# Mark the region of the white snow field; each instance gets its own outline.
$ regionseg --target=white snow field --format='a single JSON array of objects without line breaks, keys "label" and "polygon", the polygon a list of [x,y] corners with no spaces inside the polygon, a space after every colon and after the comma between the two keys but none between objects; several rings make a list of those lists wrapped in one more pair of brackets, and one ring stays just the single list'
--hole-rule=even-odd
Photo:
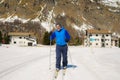
[{"label": "white snow field", "polygon": [[[55,51],[54,53],[55,46],[52,46],[52,50],[53,50],[51,57],[51,65],[50,67],[49,59],[50,51],[50,47],[48,46],[30,47],[22,47],[7,45],[3,45],[1,46],[0,47],[0,80],[52,80],[54,74],[55,68],[55,60],[54,62],[55,56]],[[65,75],[63,79],[62,74],[62,70],[60,71],[56,80],[120,80],[120,48],[94,48],[75,46],[69,46],[68,59],[69,61],[67,70]],[[51,67],[50,71],[49,69]]]}]

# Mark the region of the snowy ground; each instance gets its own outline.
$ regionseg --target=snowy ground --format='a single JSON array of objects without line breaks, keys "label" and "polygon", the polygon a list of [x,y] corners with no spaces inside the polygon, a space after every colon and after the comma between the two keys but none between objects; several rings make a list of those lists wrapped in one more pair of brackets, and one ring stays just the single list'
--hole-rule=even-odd
[{"label": "snowy ground", "polygon": [[[53,52],[51,60],[51,70],[49,70],[49,56],[50,50],[49,46],[30,47],[20,47],[7,45],[3,45],[1,46],[0,47],[0,80],[52,80],[52,79],[54,72],[55,66],[54,68],[55,62],[53,59],[55,58],[54,52]],[[68,57],[69,61],[68,67],[64,80],[120,80],[120,48],[88,48],[77,46],[78,47],[73,46],[70,46],[69,49],[69,53]],[[62,80],[62,73],[60,70],[57,80]],[[54,50],[56,46],[52,46],[52,50]]]}]

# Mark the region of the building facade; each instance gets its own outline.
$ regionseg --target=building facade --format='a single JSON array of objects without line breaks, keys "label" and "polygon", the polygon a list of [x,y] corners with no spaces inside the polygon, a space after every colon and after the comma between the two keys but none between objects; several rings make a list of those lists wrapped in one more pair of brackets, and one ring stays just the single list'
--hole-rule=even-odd
[{"label": "building facade", "polygon": [[112,36],[112,41],[111,39],[112,44],[110,44],[114,47],[119,47],[119,38],[115,36]]},{"label": "building facade", "polygon": [[32,46],[37,45],[36,37],[35,37],[34,33],[29,33],[15,32],[11,32],[7,34],[10,36],[10,44],[14,45],[25,46]]},{"label": "building facade", "polygon": [[89,47],[111,47],[112,41],[111,42],[112,38],[112,33],[110,31],[106,30],[87,30],[86,33],[86,37],[84,39],[84,46]]}]

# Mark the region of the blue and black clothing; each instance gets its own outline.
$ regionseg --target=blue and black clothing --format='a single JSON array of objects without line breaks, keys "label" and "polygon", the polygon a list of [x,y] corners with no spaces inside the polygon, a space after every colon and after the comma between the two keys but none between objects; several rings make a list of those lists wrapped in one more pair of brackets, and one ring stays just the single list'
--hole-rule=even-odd
[{"label": "blue and black clothing", "polygon": [[68,30],[66,30],[62,27],[59,31],[57,30],[54,31],[50,37],[50,40],[56,39],[56,68],[60,69],[61,65],[60,62],[61,64],[61,55],[63,58],[63,63],[62,61],[63,65],[61,66],[66,67],[67,67],[67,62],[68,64],[67,58],[67,54],[68,48],[67,43],[70,39],[70,36],[68,32],[66,31]]}]

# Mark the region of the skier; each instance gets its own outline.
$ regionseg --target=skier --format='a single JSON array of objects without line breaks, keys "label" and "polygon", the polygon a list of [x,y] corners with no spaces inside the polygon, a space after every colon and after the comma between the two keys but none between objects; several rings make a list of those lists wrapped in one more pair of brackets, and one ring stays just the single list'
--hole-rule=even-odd
[{"label": "skier", "polygon": [[68,48],[67,43],[70,39],[70,35],[66,29],[64,29],[64,28],[61,24],[57,23],[56,26],[56,30],[52,33],[51,33],[50,37],[50,41],[53,41],[51,40],[56,39],[56,71],[59,71],[61,68],[61,57],[63,60],[62,61],[62,65],[63,69],[66,69],[67,67],[68,62],[67,58],[67,54]]}]

